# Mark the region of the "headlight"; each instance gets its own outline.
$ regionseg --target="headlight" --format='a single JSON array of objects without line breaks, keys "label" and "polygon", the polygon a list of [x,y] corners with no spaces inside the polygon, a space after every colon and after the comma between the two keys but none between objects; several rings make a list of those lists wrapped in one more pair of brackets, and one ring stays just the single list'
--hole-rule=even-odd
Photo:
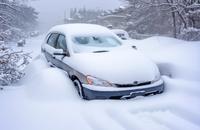
[{"label": "headlight", "polygon": [[101,86],[108,87],[112,86],[112,84],[104,80],[94,77],[90,76],[86,76],[87,82],[89,85]]},{"label": "headlight", "polygon": [[157,73],[155,76],[153,83],[154,82],[155,82],[159,81],[161,77],[160,74],[161,73]]}]

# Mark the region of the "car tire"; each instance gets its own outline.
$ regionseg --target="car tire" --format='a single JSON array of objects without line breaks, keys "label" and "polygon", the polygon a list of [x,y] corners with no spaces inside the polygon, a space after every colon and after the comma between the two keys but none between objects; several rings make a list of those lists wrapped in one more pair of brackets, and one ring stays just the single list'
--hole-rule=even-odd
[{"label": "car tire", "polygon": [[75,86],[76,87],[77,87],[78,92],[79,96],[83,99],[86,99],[87,101],[87,99],[83,91],[83,88],[81,83],[78,79],[74,79],[76,80],[73,80],[73,82]]}]

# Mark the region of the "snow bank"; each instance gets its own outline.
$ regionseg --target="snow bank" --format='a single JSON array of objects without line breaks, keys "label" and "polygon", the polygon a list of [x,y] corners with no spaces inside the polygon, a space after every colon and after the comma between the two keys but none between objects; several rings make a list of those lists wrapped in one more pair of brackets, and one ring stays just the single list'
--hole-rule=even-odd
[{"label": "snow bank", "polygon": [[[27,74],[21,83],[22,86],[18,86],[18,88],[0,91],[0,130],[62,130],[70,129],[77,130],[83,129],[86,130],[134,130],[132,129],[141,130],[200,130],[200,113],[199,108],[200,104],[199,100],[200,84],[198,72],[200,64],[198,57],[200,56],[198,51],[200,46],[200,44],[193,42],[189,43],[173,39],[167,38],[156,37],[136,42],[138,48],[149,57],[158,63],[166,63],[169,65],[164,65],[165,70],[169,69],[168,66],[172,66],[171,73],[173,77],[163,76],[166,90],[163,94],[145,97],[140,97],[129,100],[103,100],[85,101],[80,99],[71,82],[61,70],[49,67],[42,56],[38,56],[29,66],[27,69]],[[36,43],[34,48],[41,48]],[[186,70],[192,71],[190,76]]]},{"label": "snow bank", "polygon": [[[73,97],[70,97],[72,90],[76,96],[76,92],[74,88],[73,84],[69,78],[68,78],[67,74],[63,72],[63,71],[56,68],[49,67],[43,56],[38,56],[37,58],[33,60],[32,64],[30,64],[26,70],[26,74],[27,74],[24,78],[22,82],[26,83],[27,88],[27,93],[29,97],[34,98],[40,100],[68,100],[72,98]],[[75,97],[74,95],[73,98]]]},{"label": "snow bank", "polygon": [[144,53],[150,58],[154,61],[156,62],[159,67],[162,74],[171,76],[174,78],[179,78],[183,79],[196,80],[200,81],[200,68],[198,67],[200,64],[200,42],[188,42],[171,38],[163,37],[153,37],[144,40],[138,41],[136,44],[137,48]]}]

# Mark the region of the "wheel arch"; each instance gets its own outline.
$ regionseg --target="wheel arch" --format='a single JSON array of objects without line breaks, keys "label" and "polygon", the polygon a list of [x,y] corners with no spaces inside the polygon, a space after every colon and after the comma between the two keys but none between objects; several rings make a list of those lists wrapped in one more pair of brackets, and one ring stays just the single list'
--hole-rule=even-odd
[{"label": "wheel arch", "polygon": [[70,75],[70,79],[73,81],[77,79],[78,80],[80,79],[75,75]]},{"label": "wheel arch", "polygon": [[83,74],[77,71],[73,70],[74,71],[71,71],[68,73],[71,80],[74,81],[76,79],[77,79],[82,83],[87,83],[86,78],[87,77]]}]

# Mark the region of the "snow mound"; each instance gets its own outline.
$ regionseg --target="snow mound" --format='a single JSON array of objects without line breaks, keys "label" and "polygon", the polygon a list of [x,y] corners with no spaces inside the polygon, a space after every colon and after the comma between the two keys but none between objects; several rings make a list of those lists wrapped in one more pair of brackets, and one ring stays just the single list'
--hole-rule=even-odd
[{"label": "snow mound", "polygon": [[[199,71],[200,61],[199,54],[200,46],[199,42],[186,42],[170,38],[154,37],[148,39],[136,41],[138,49],[144,53],[153,60],[160,66],[162,71],[169,72],[173,77],[162,76],[165,83],[166,91],[162,94],[152,96],[136,98],[128,100],[102,100],[84,101],[80,99],[73,85],[64,72],[56,68],[49,67],[42,56],[37,56],[26,70],[27,74],[22,81],[22,87],[0,91],[0,130],[64,130],[69,129],[78,130],[82,129],[87,130],[165,130],[200,130],[200,113],[199,109],[200,103],[200,90]],[[41,47],[33,42],[36,49]]]},{"label": "snow mound", "polygon": [[[56,68],[50,67],[48,65],[45,61],[42,56],[38,56],[35,60],[33,60],[32,64],[29,65],[26,71],[27,73],[26,77],[24,79],[24,83],[25,81],[27,85],[26,90],[27,88],[27,94],[32,98],[42,100],[40,99],[47,100],[66,100],[78,97],[76,94],[75,89],[72,82],[71,82],[66,73],[65,73],[61,70]],[[69,92],[73,92],[74,90],[74,93],[73,94]]]},{"label": "snow mound", "polygon": [[160,70],[162,75],[167,75],[174,78],[194,80],[200,81],[200,68],[198,67],[200,63],[200,57],[199,59],[200,53],[200,49],[199,42],[188,42],[171,38],[163,37],[154,37],[139,41],[139,39],[136,44],[137,48],[144,53],[155,62],[156,62]]}]

